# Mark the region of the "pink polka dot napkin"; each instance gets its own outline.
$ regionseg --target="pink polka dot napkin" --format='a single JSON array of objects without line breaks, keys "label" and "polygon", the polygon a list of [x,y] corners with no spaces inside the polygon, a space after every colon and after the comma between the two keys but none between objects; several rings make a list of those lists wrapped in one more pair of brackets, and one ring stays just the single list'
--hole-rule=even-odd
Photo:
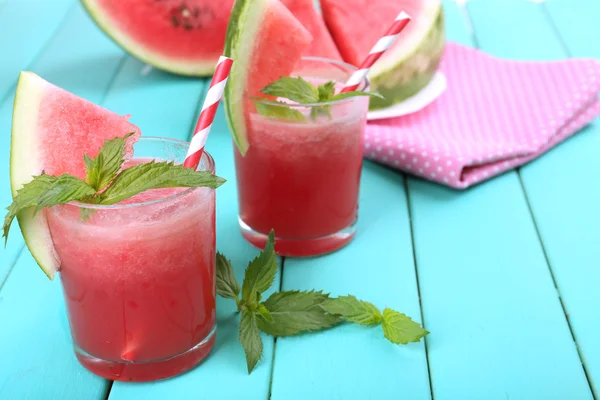
[{"label": "pink polka dot napkin", "polygon": [[391,119],[369,122],[365,134],[365,157],[418,176],[456,188],[466,188],[536,158],[586,125],[600,114],[600,61],[588,59],[574,59],[550,62],[526,62],[500,59],[461,45],[449,43],[440,68],[448,79],[448,87],[445,93],[430,105],[417,113]]}]

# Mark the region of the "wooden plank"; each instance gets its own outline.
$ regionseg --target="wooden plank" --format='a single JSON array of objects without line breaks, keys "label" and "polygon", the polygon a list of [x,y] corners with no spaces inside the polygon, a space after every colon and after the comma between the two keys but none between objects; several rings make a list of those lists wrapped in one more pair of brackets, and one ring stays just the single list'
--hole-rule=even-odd
[{"label": "wooden plank", "polygon": [[[251,375],[247,374],[243,349],[238,341],[238,319],[233,301],[219,298],[217,302],[217,320],[218,328],[216,345],[212,353],[200,366],[181,376],[158,382],[138,384],[115,382],[110,393],[110,400],[123,400],[135,398],[142,398],[148,400],[172,398],[180,400],[191,399],[263,399],[268,398],[269,383],[273,354],[273,339],[263,335],[264,351],[262,360]],[[237,220],[237,195],[232,144],[222,109],[219,109],[206,148],[216,160],[217,174],[229,180],[217,192],[217,246],[219,251],[231,258],[238,281],[242,282],[245,267],[249,261],[257,255],[257,251],[244,241],[239,232]],[[175,91],[161,101],[180,102],[179,94]],[[195,120],[195,112],[188,116],[184,125],[191,126]],[[169,121],[168,114],[165,119]]]},{"label": "wooden plank", "polygon": [[[30,69],[49,81],[96,103],[101,101],[105,94],[106,88],[116,72],[123,54],[121,50],[104,36],[91,22],[81,6],[77,5],[70,13],[61,28],[48,44],[37,60]],[[10,136],[13,101],[13,94],[0,105],[0,126],[6,134],[0,135],[0,158],[7,161],[0,163],[0,204],[7,206],[11,201],[11,195],[9,179],[9,168]],[[7,247],[0,247],[0,286],[24,244],[16,222],[11,230]],[[12,76],[13,85],[17,83],[18,69]],[[83,39],[90,39],[87,43]]]},{"label": "wooden plank", "polygon": [[[420,321],[419,299],[413,259],[409,218],[407,209],[403,175],[370,162],[365,162],[361,184],[360,211],[357,237],[346,248],[326,256],[305,259],[285,258],[283,277],[283,290],[298,290],[322,289],[335,295],[351,294],[374,303],[379,308],[390,307],[401,311]],[[322,399],[371,398],[376,399],[399,398],[422,399],[430,398],[429,382],[426,355],[423,343],[397,346],[385,341],[380,327],[369,328],[346,325],[332,330],[288,338],[281,338],[277,340],[271,399]]]},{"label": "wooden plank", "polygon": [[504,2],[496,0],[474,0],[466,4],[470,16],[478,43],[481,49],[496,56],[513,59],[532,60],[551,60],[563,57],[560,42],[556,39],[554,31],[546,19],[539,4],[525,0],[508,0]]},{"label": "wooden plank", "polygon": [[600,2],[592,0],[553,0],[544,4],[543,7],[547,12],[553,25],[557,30],[560,37],[561,41],[565,46],[570,56],[577,57],[587,57],[600,58],[600,43],[596,40],[598,36],[597,25],[597,18],[600,13]]},{"label": "wooden plank", "polygon": [[[523,168],[521,174],[537,225],[575,337],[591,384],[597,398],[600,397],[600,344],[597,339],[600,328],[600,315],[597,311],[597,306],[600,302],[600,271],[597,267],[600,254],[597,239],[600,235],[600,187],[594,183],[600,175],[600,163],[597,158],[600,151],[600,121],[596,120],[593,124],[542,158]],[[569,0],[559,0],[546,3],[546,7],[570,56],[600,58],[600,47],[595,29],[597,17],[600,13],[600,3],[595,1]]]},{"label": "wooden plank", "polygon": [[[73,353],[59,281],[50,283],[37,266],[28,251],[23,251],[16,265],[0,291],[0,319],[4,328],[0,330],[0,353],[3,361],[0,365],[0,399],[72,398],[103,399],[109,384],[80,367]],[[81,7],[77,6],[70,13],[58,32],[49,43],[31,69],[50,81],[75,93],[96,102],[101,101],[108,86],[119,66],[122,52],[93,25]],[[0,135],[3,161],[0,165],[1,194],[0,203],[7,204],[11,201],[8,179],[8,161],[9,135]],[[13,102],[5,101],[0,112],[0,125],[5,133],[10,131],[10,113]],[[3,251],[1,258],[4,266],[8,256],[14,256]],[[18,227],[11,233],[17,237]]]},{"label": "wooden plank", "polygon": [[26,68],[36,56],[54,33],[65,16],[69,8],[75,0],[55,0],[51,1],[41,0],[14,0],[6,3],[0,2],[0,48],[3,54],[0,64],[0,102],[4,100],[10,90],[14,85],[19,71]]},{"label": "wooden plank", "polygon": [[[433,390],[436,399],[477,398],[493,399],[522,398],[590,399],[591,394],[541,247],[517,174],[510,172],[467,191],[460,192],[414,178],[409,178],[409,194],[413,225],[415,250],[425,323],[432,333],[427,342]],[[527,23],[531,32],[544,32],[543,20],[535,17],[530,3],[509,1],[502,7],[502,1],[474,1],[467,4],[478,41],[485,43],[495,38],[502,43],[505,32]],[[466,28],[463,20],[456,20],[448,13],[448,33],[450,39]],[[538,37],[538,47],[552,38]],[[453,2],[447,2],[447,8],[457,7]],[[518,52],[519,43],[510,44]]]},{"label": "wooden plank", "polygon": [[5,399],[33,400],[44,399],[104,399],[109,382],[94,375],[80,366],[73,352],[61,287],[58,281],[50,283],[38,267],[28,251],[23,251],[14,270],[11,274],[0,292],[0,320],[2,324],[0,331],[0,352],[2,361],[0,365],[0,398]]}]

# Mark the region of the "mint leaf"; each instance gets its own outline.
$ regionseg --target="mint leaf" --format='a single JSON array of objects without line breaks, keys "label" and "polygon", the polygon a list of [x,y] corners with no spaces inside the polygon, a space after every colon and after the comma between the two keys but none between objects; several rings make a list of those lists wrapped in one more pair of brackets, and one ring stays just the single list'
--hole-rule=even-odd
[{"label": "mint leaf", "polygon": [[76,200],[82,200],[95,194],[95,190],[79,178],[66,174],[57,177],[43,174],[35,177],[32,181],[24,185],[17,193],[13,200],[12,204],[7,208],[8,212],[5,217],[3,228],[3,235],[6,244],[10,227],[17,214],[26,209],[34,207],[34,213],[39,212],[42,208],[70,202]]},{"label": "mint leaf", "polygon": [[284,103],[278,102],[282,106],[262,103],[257,101],[255,104],[258,113],[262,116],[290,121],[305,122],[306,118],[301,112],[288,106]]},{"label": "mint leaf", "polygon": [[271,323],[275,323],[274,319],[264,304],[260,303],[256,311],[257,314],[264,318],[266,322]]},{"label": "mint leaf", "polygon": [[331,100],[333,101],[345,99],[353,97],[362,96],[366,96],[375,97],[380,99],[384,99],[384,97],[378,93],[374,92],[353,91],[351,92],[346,92],[340,93],[332,97]]},{"label": "mint leaf", "polygon": [[131,132],[122,137],[117,137],[111,140],[105,140],[103,145],[98,155],[93,159],[84,154],[84,159],[86,167],[86,181],[89,186],[93,187],[97,192],[104,188],[113,180],[120,169],[124,161],[127,139],[135,133]]},{"label": "mint leaf", "polygon": [[273,323],[262,319],[257,320],[259,329],[267,334],[278,337],[295,335],[303,332],[319,330],[330,327],[337,324],[342,321],[338,316],[327,314],[322,306],[328,299],[328,295],[314,291],[307,292],[293,291],[286,291],[273,294],[263,303],[273,319]]},{"label": "mint leaf", "polygon": [[176,165],[172,162],[161,162],[149,161],[151,162],[136,165],[124,170],[113,180],[111,185],[102,193],[98,196],[95,202],[98,204],[108,205],[117,203],[147,190],[160,188],[175,187],[205,187],[216,188],[223,184],[225,180],[214,175],[207,171],[195,171],[190,168],[185,168],[181,165]]},{"label": "mint leaf", "polygon": [[392,342],[398,344],[407,344],[410,342],[419,342],[421,338],[430,333],[421,327],[418,323],[414,322],[410,317],[389,308],[386,308],[383,312],[383,318],[382,325],[385,337]]},{"label": "mint leaf", "polygon": [[241,314],[239,330],[239,340],[243,347],[245,352],[247,365],[248,373],[252,371],[262,356],[263,345],[259,330],[257,326],[257,319],[254,313],[248,309],[244,309]]},{"label": "mint leaf", "polygon": [[298,103],[315,103],[319,101],[319,94],[317,88],[313,85],[305,80],[301,77],[281,77],[280,79],[270,84],[262,89],[261,92],[270,96],[279,97],[288,99]]},{"label": "mint leaf", "polygon": [[341,316],[347,321],[363,325],[370,326],[379,324],[382,320],[382,316],[379,310],[371,303],[359,300],[355,296],[349,295],[330,299],[325,303],[323,307],[328,313]]},{"label": "mint leaf", "polygon": [[225,256],[220,253],[217,253],[216,258],[216,286],[217,294],[225,298],[235,299],[236,301],[239,299],[240,287],[235,277],[233,269],[229,260]]},{"label": "mint leaf", "polygon": [[275,278],[277,267],[277,262],[276,255],[274,251],[274,232],[271,231],[264,249],[248,266],[245,272],[245,277],[242,286],[242,299],[247,303],[252,304],[257,302],[259,298],[258,295],[266,291],[273,283]]},{"label": "mint leaf", "polygon": [[333,81],[328,81],[328,82],[324,84],[320,84],[318,87],[318,92],[319,102],[325,102],[330,101],[335,94],[335,82]]}]

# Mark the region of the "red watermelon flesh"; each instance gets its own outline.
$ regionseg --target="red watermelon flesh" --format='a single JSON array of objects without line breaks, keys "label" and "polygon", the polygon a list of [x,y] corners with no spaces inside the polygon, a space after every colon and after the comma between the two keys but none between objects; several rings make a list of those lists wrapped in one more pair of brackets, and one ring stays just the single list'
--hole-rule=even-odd
[{"label": "red watermelon flesh", "polygon": [[111,112],[86,100],[48,83],[45,93],[41,99],[37,122],[39,135],[38,140],[45,147],[53,150],[40,152],[38,162],[48,175],[58,175],[66,173],[85,179],[85,166],[83,158],[84,153],[93,158],[97,155],[105,140],[124,135],[131,132],[136,134],[129,140],[128,154],[133,154],[132,144],[140,138],[141,133],[138,127],[128,122],[129,116],[121,116]]},{"label": "red watermelon flesh", "polygon": [[318,12],[314,5],[314,0],[281,0],[284,4],[311,34],[313,38],[310,48],[303,54],[306,56],[315,56],[338,60],[342,60],[340,53],[335,44],[326,26],[322,16]]},{"label": "red watermelon flesh", "polygon": [[312,41],[312,36],[283,4],[278,0],[237,0],[234,6],[227,33],[224,55],[235,60],[225,90],[224,103],[227,120],[236,145],[242,154],[246,153],[249,145],[248,141],[247,116],[256,108],[250,97],[262,96],[261,89],[283,76],[289,76],[304,53],[309,47]]},{"label": "red watermelon flesh", "polygon": [[403,46],[404,38],[410,36],[411,31],[417,30],[418,20],[426,0],[321,0],[321,7],[325,21],[345,61],[357,66],[364,60],[379,38],[383,36],[392,24],[397,15],[403,10],[414,18],[407,26],[392,46]]},{"label": "red watermelon flesh", "polygon": [[[251,62],[248,66],[247,96],[264,96],[260,90],[281,77],[290,75],[298,61],[298,54],[305,54],[306,49],[310,46],[312,39],[310,34],[294,17],[291,12],[274,1],[267,10],[260,28],[260,33],[252,50]],[[291,53],[290,48],[295,48]]]},{"label": "red watermelon flesh", "polygon": [[444,15],[441,0],[321,0],[321,6],[326,24],[345,61],[357,66],[361,64],[377,41],[384,35],[400,12],[405,11],[413,18],[400,34],[395,42],[371,68],[368,74],[372,90],[381,94],[383,98],[371,98],[370,109],[385,108],[401,102],[416,94],[426,86],[435,75],[442,57],[445,43]]},{"label": "red watermelon flesh", "polygon": [[223,50],[228,22],[234,0],[81,0],[94,20],[107,34],[128,51],[142,60],[165,70],[186,75],[210,75]]}]

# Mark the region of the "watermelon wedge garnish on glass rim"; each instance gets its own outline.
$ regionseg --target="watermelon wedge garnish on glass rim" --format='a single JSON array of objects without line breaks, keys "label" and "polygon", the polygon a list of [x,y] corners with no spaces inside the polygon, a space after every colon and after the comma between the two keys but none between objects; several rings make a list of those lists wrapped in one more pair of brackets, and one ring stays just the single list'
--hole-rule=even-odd
[{"label": "watermelon wedge garnish on glass rim", "polygon": [[[141,133],[138,127],[128,122],[128,117],[120,116],[51,84],[31,72],[22,72],[18,82],[14,105],[11,143],[10,176],[13,198],[23,185],[31,181],[33,176],[43,173],[56,176],[66,173],[85,179],[85,167],[83,153],[95,158],[106,139],[107,140],[133,132],[133,136],[128,139],[127,158],[133,155],[133,143],[139,139]],[[46,210],[42,210],[34,216],[31,208],[18,213],[17,218],[25,241],[31,253],[42,269],[51,280],[61,265],[54,248],[46,217]]]},{"label": "watermelon wedge garnish on glass rim", "polygon": [[262,97],[261,89],[283,76],[289,76],[300,59],[312,43],[312,36],[283,4],[278,0],[237,0],[234,5],[227,33],[224,55],[235,60],[225,91],[224,104],[227,118],[236,144],[241,153],[245,154],[249,146],[247,134],[247,119],[250,112],[254,110],[254,104],[248,97]]}]

